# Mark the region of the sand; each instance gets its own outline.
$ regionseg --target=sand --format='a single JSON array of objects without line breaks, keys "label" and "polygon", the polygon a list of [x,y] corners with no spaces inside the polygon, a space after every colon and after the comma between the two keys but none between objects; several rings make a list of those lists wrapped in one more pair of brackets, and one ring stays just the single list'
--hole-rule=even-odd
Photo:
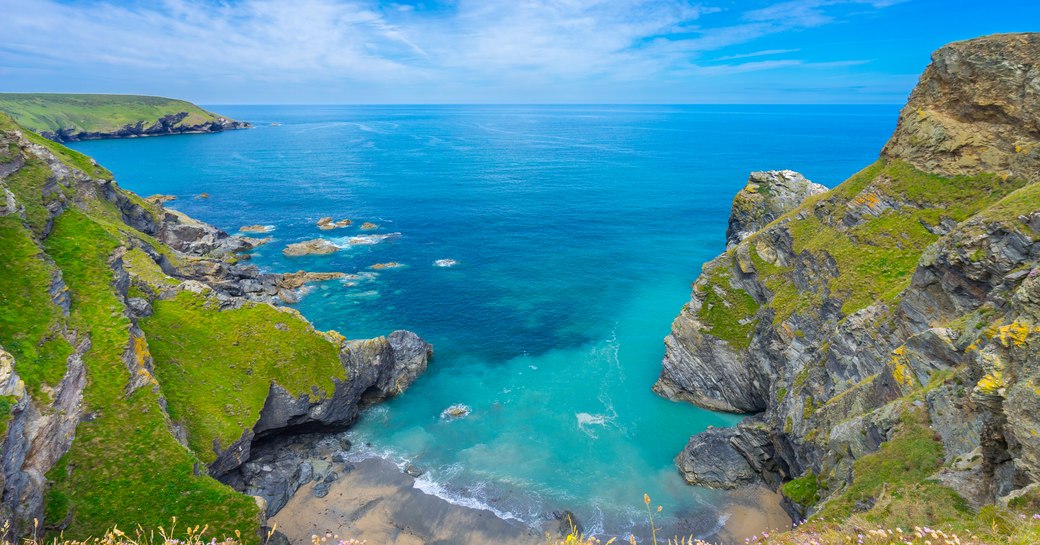
[{"label": "sand", "polygon": [[723,528],[710,539],[724,545],[745,543],[745,539],[766,531],[770,533],[790,529],[792,525],[791,519],[780,505],[781,495],[766,488],[751,488],[726,493],[728,518]]},{"label": "sand", "polygon": [[293,545],[308,545],[312,535],[338,534],[341,539],[352,538],[366,541],[370,545],[460,545],[493,543],[497,545],[535,545],[544,542],[544,534],[514,522],[501,519],[488,511],[454,505],[438,497],[427,494],[413,487],[414,479],[401,471],[394,465],[381,459],[370,459],[354,464],[355,468],[332,483],[327,496],[318,499],[311,494],[312,483],[301,488],[281,511],[271,520]]},{"label": "sand", "polygon": [[[457,505],[414,488],[415,479],[404,473],[396,466],[382,459],[369,459],[353,464],[354,469],[342,475],[332,483],[326,496],[318,499],[311,492],[313,482],[301,488],[271,521],[295,545],[309,545],[313,536],[338,535],[340,540],[351,538],[365,541],[370,545],[533,545],[545,544],[546,529],[555,528],[559,523],[551,522],[544,528],[529,528],[517,522],[500,519],[491,512]],[[745,539],[763,532],[789,528],[792,523],[780,506],[780,495],[763,488],[755,488],[724,493],[724,501],[729,515],[723,529],[709,539],[722,545],[743,544]],[[326,543],[334,545],[338,539],[330,537]],[[666,543],[662,534],[659,541]]]}]

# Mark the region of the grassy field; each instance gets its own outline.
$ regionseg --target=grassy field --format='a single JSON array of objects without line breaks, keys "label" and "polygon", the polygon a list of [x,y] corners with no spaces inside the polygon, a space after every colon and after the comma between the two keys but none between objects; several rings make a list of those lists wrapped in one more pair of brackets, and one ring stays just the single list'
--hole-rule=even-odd
[{"label": "grassy field", "polygon": [[0,110],[11,114],[19,124],[36,132],[55,131],[62,129],[71,129],[75,132],[114,132],[125,126],[143,122],[147,127],[163,116],[183,112],[189,113],[178,125],[195,125],[217,120],[218,116],[186,101],[151,96],[94,94],[0,93]]}]

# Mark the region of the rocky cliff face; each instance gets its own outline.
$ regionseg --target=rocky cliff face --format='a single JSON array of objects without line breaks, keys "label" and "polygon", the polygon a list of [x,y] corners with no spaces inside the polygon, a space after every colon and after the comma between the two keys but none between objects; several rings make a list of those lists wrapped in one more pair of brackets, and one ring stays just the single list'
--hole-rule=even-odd
[{"label": "rocky cliff face", "polygon": [[11,521],[13,534],[31,531],[37,518],[48,531],[65,530],[69,536],[97,535],[110,526],[159,526],[175,516],[186,524],[207,524],[228,535],[240,530],[246,541],[256,541],[267,506],[220,483],[250,459],[252,442],[308,431],[344,429],[356,419],[360,407],[400,393],[425,370],[433,349],[412,332],[399,331],[371,340],[348,341],[336,332],[317,332],[296,312],[271,304],[294,300],[308,273],[266,274],[242,261],[251,244],[117,187],[110,174],[88,158],[19,128],[11,119],[0,114],[0,490],[0,520]]},{"label": "rocky cliff face", "polygon": [[135,123],[125,125],[117,130],[104,132],[79,130],[75,128],[66,128],[54,131],[42,131],[40,135],[59,143],[112,138],[128,138],[182,134],[221,132],[227,130],[243,129],[252,127],[249,123],[219,117],[212,121],[207,121],[200,123],[187,123],[183,121],[189,117],[189,112],[180,112],[175,114],[164,115],[153,122],[139,121]]},{"label": "rocky cliff face", "polygon": [[[812,195],[802,192],[761,214],[777,220],[748,223],[746,189],[735,201],[727,252],[705,265],[691,299],[674,322],[656,392],[718,410],[754,414],[735,428],[709,430],[693,437],[676,462],[689,483],[731,488],[756,481],[783,488],[792,516],[830,508],[874,512],[878,496],[862,497],[856,463],[893,441],[903,441],[922,425],[932,428],[943,463],[925,472],[975,505],[997,501],[1040,481],[1040,442],[1036,435],[1040,405],[1040,180],[1040,66],[1040,34],[997,35],[952,44],[937,51],[900,116],[899,123],[880,160],[829,192]],[[928,433],[921,433],[921,445],[933,441]]]}]

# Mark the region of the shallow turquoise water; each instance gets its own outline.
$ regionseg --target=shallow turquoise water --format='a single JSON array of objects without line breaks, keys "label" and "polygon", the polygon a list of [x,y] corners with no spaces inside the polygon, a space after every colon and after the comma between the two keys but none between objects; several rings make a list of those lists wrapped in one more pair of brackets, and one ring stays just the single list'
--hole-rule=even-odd
[{"label": "shallow turquoise water", "polygon": [[[751,170],[790,168],[831,187],[872,161],[895,124],[896,106],[762,106],[224,107],[216,111],[257,124],[257,129],[212,135],[75,143],[113,171],[122,185],[141,194],[166,193],[180,198],[169,205],[234,233],[243,224],[273,224],[275,242],[260,249],[254,263],[273,271],[306,270],[363,273],[358,279],[320,284],[297,306],[318,328],[336,329],[349,337],[371,337],[399,328],[413,329],[436,346],[431,369],[403,396],[369,411],[352,432],[361,452],[414,463],[427,470],[418,485],[454,501],[494,508],[500,515],[534,523],[554,509],[571,508],[590,529],[619,534],[642,523],[644,491],[664,507],[662,523],[668,528],[708,533],[718,520],[716,494],[684,485],[671,462],[690,434],[739,419],[664,400],[649,391],[657,375],[670,322],[686,300],[701,264],[721,251],[731,199]],[[286,258],[279,253],[284,244],[321,235],[346,247],[331,256]],[[371,234],[393,235],[373,244],[349,245],[364,220],[380,224]],[[321,215],[353,219],[353,227],[319,232],[313,224]],[[465,404],[473,413],[462,419],[442,419],[441,412],[452,404]],[[391,260],[407,266],[369,275],[368,266]],[[454,267],[434,267],[437,259],[456,259]]]}]

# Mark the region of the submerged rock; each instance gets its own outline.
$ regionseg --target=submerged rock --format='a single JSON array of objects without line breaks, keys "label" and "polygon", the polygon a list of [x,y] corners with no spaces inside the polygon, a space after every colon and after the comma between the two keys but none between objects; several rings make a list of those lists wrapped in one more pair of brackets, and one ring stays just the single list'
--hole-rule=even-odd
[{"label": "submerged rock", "polygon": [[471,409],[469,406],[462,404],[454,404],[445,409],[441,414],[441,417],[445,419],[450,419],[466,417],[471,413]]},{"label": "submerged rock", "polygon": [[381,270],[397,268],[403,267],[403,264],[396,262],[386,262],[382,263],[377,263],[370,266],[369,269],[376,270]]}]

